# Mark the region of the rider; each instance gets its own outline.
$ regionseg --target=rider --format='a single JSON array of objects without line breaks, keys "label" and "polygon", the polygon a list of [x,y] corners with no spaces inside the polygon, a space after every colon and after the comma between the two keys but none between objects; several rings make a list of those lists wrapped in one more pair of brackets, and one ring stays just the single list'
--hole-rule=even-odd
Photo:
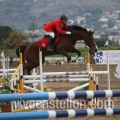
[{"label": "rider", "polygon": [[45,35],[49,35],[49,45],[47,49],[49,51],[53,51],[53,49],[52,42],[55,36],[55,32],[54,34],[55,31],[60,34],[71,34],[71,32],[69,31],[64,31],[63,28],[64,30],[67,26],[67,23],[66,23],[68,19],[66,15],[60,15],[62,16],[58,19],[52,21],[48,23],[44,24]]}]

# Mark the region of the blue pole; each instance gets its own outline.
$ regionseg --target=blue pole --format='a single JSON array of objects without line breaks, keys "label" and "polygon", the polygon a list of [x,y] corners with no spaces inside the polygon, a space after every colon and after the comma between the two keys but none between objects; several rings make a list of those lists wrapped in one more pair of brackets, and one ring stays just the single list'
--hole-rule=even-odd
[{"label": "blue pole", "polygon": [[107,115],[116,115],[120,114],[120,108],[108,108],[104,109],[104,108],[102,109],[84,109],[78,110],[80,109],[76,110],[73,109],[69,110],[60,110],[54,111],[56,110],[45,111],[41,111],[25,112],[9,113],[0,113],[0,120],[20,120],[24,119],[22,120],[29,119],[38,119],[51,118],[55,118],[68,117],[68,118],[70,117],[75,118],[73,117],[89,116],[104,115],[104,116]]},{"label": "blue pole", "polygon": [[59,99],[74,98],[89,98],[87,99],[98,97],[107,97],[105,98],[112,97],[120,97],[120,90],[101,90],[99,91],[80,91],[70,92],[72,91],[68,92],[52,92],[36,93],[32,93],[16,94],[0,94],[0,102],[4,102],[2,101],[6,102],[16,100],[14,101],[21,100],[53,100],[57,98]]}]

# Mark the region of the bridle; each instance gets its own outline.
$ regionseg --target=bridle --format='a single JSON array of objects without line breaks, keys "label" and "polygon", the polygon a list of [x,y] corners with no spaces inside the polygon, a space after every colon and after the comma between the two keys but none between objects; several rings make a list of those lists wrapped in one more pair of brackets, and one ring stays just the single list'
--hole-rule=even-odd
[{"label": "bridle", "polygon": [[[91,43],[90,37],[90,33],[88,33],[88,39],[87,37],[88,42],[84,41],[86,45],[90,48],[92,44]],[[75,36],[76,35],[71,34],[71,36],[77,40],[82,40],[80,38]]]}]

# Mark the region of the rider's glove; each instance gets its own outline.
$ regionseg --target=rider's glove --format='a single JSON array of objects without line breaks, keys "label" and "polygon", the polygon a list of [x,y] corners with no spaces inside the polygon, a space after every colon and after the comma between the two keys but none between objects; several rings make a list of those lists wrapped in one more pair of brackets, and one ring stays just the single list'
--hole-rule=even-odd
[{"label": "rider's glove", "polygon": [[71,34],[71,32],[69,31],[67,31],[66,34]]}]

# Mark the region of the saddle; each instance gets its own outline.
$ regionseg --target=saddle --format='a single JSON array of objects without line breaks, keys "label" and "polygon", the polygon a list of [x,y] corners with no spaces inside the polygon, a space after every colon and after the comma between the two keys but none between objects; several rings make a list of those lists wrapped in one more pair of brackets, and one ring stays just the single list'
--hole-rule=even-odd
[{"label": "saddle", "polygon": [[[40,49],[43,48],[47,48],[49,45],[49,37],[51,36],[47,35],[43,35],[45,36],[39,41],[39,45]],[[57,44],[59,40],[59,36],[57,35],[58,36],[54,38],[52,42],[52,45],[55,47]]]}]

